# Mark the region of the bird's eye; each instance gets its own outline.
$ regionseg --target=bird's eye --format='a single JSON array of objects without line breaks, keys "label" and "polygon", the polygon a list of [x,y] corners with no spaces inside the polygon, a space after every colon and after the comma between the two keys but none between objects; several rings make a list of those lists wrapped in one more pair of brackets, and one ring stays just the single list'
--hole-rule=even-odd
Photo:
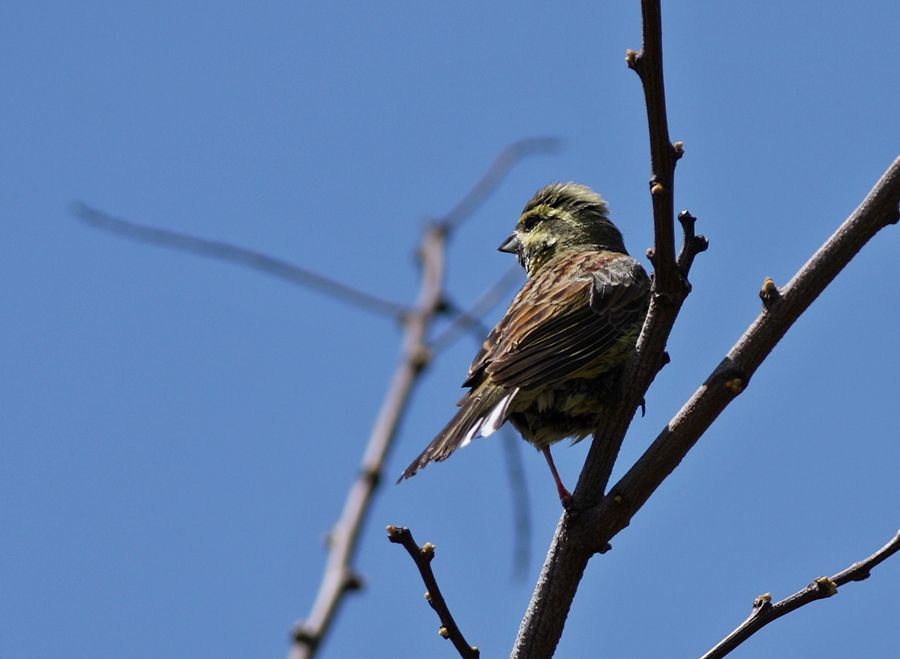
[{"label": "bird's eye", "polygon": [[527,217],[523,220],[522,225],[522,229],[527,232],[530,231],[543,219],[540,215],[535,214]]}]

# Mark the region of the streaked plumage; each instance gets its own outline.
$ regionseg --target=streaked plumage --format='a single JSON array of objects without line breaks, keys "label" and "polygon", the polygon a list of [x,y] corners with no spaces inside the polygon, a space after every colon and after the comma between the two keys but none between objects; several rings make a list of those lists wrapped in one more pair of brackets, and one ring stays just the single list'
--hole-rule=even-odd
[{"label": "streaked plumage", "polygon": [[471,388],[459,401],[457,414],[400,476],[407,479],[431,461],[443,461],[456,449],[478,436],[488,436],[509,420],[527,441],[544,450],[565,503],[567,493],[558,479],[547,447],[568,436],[577,441],[591,434],[601,416],[618,368],[633,349],[649,303],[650,281],[640,264],[627,255],[619,230],[608,220],[605,200],[585,186],[569,183],[547,185],[529,201],[518,220],[515,231],[501,246],[499,250],[516,253],[527,274],[527,280],[474,359],[463,386]]}]

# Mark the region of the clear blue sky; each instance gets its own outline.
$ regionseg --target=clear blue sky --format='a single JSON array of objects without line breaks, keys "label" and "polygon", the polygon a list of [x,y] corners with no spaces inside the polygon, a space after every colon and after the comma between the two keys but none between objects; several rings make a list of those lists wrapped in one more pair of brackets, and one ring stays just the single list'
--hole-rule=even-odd
[{"label": "clear blue sky", "polygon": [[[0,657],[283,657],[291,624],[311,608],[325,558],[322,540],[339,513],[400,346],[397,326],[320,295],[228,264],[124,241],[77,223],[68,206],[79,199],[121,217],[252,247],[401,302],[411,301],[418,285],[412,253],[426,218],[449,210],[505,144],[526,136],[558,135],[565,150],[523,163],[457,235],[450,250],[449,290],[461,303],[471,300],[511,264],[496,248],[532,191],[550,180],[577,180],[604,193],[634,255],[651,245],[645,114],[638,78],[623,65],[624,49],[640,47],[639,1],[600,3],[106,3],[8,3],[0,13],[0,164],[0,309]],[[591,562],[557,656],[688,657],[702,653],[746,615],[753,597],[768,590],[777,598],[865,556],[885,542],[900,522],[898,417],[900,234],[893,226],[871,243],[795,326],[754,380],[605,555]],[[783,284],[854,207],[900,150],[900,5],[882,2],[665,2],[666,75],[672,137],[686,142],[676,188],[676,206],[691,208],[712,245],[693,268],[694,289],[668,346],[672,359],[647,397],[647,416],[632,425],[617,474],[633,461],[755,317],[764,276]],[[438,547],[436,569],[462,626],[486,657],[505,656],[561,510],[543,460],[523,443],[533,527],[527,577],[512,579],[512,511],[500,440],[481,440],[402,485],[380,489],[356,563],[368,586],[346,602],[322,658],[452,657],[408,556],[385,540],[385,524],[405,524]],[[888,657],[898,645],[900,561],[893,560],[860,583],[769,627],[734,657]],[[440,356],[418,390],[388,463],[395,476],[450,416],[475,344],[466,338]],[[574,483],[587,448],[555,450],[565,480]]]}]

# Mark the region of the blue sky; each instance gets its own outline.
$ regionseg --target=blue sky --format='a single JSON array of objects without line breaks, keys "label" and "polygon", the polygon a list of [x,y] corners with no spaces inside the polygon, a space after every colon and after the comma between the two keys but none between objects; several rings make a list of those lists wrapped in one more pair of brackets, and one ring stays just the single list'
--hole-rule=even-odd
[{"label": "blue sky", "polygon": [[[282,657],[292,623],[310,609],[325,560],[322,538],[338,517],[400,347],[397,325],[312,292],[227,264],[120,240],[77,223],[68,209],[78,199],[120,217],[251,247],[400,302],[411,302],[419,284],[412,254],[427,217],[448,211],[504,146],[523,137],[556,135],[565,145],[557,155],[526,160],[456,235],[449,251],[448,290],[465,304],[507,270],[510,258],[495,251],[533,190],[552,180],[578,180],[604,193],[634,255],[651,245],[646,126],[639,80],[623,64],[624,49],[641,45],[638,1],[612,3],[242,3],[42,2],[7,4],[0,13],[2,184],[0,238],[0,513],[0,657]],[[898,232],[892,226],[866,247],[790,332],[752,382],[605,555],[590,563],[556,656],[682,657],[701,654],[747,615],[752,598],[763,591],[781,597],[872,552],[898,528],[900,445],[897,441]],[[887,2],[666,3],[664,21],[670,130],[687,151],[677,173],[676,206],[690,208],[712,245],[693,268],[694,289],[668,345],[672,358],[647,397],[647,416],[632,424],[617,474],[635,459],[756,316],[763,277],[784,283],[855,206],[899,151],[898,8]],[[522,444],[533,527],[527,576],[512,578],[513,511],[499,439],[474,444],[399,486],[384,485],[365,528],[357,564],[368,586],[346,602],[321,657],[451,657],[409,558],[384,538],[385,524],[405,524],[438,548],[436,570],[462,627],[488,658],[508,652],[561,509],[541,456]],[[862,582],[769,627],[733,656],[886,656],[897,648],[900,564],[895,558]],[[389,475],[398,474],[449,417],[476,343],[466,338],[441,354],[422,381],[389,459]],[[585,444],[554,451],[564,479],[573,485],[587,449]]]}]

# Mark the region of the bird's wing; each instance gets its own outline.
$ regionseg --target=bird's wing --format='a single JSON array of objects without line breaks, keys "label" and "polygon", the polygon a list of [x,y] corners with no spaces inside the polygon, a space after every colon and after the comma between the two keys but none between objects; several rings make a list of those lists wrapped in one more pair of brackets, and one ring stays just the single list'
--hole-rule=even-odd
[{"label": "bird's wing", "polygon": [[603,354],[609,354],[619,339],[641,322],[646,311],[650,283],[639,263],[625,255],[607,252],[587,251],[562,255],[549,263],[523,287],[498,325],[489,336],[472,365],[466,384],[471,387],[489,376],[492,383],[505,387],[535,388],[551,384],[567,377],[588,366],[602,367]]}]

